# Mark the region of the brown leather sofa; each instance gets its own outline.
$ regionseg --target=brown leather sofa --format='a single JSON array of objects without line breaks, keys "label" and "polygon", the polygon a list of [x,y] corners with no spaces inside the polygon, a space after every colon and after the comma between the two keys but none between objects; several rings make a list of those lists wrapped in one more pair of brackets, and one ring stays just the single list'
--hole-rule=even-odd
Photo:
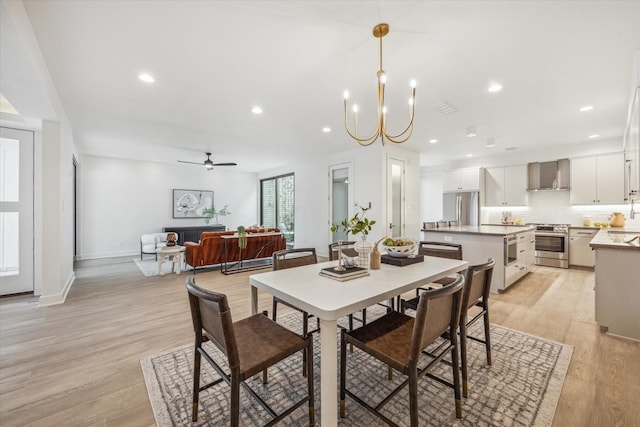
[{"label": "brown leather sofa", "polygon": [[217,265],[225,262],[231,262],[264,258],[270,258],[275,251],[281,250],[286,248],[286,242],[284,236],[275,234],[281,231],[277,228],[269,228],[265,230],[251,229],[246,229],[248,234],[255,233],[274,233],[271,235],[257,236],[247,238],[247,247],[241,250],[238,246],[237,240],[233,239],[228,241],[226,247],[227,252],[226,257],[224,253],[225,247],[224,240],[220,237],[226,235],[230,236],[234,235],[237,231],[203,232],[199,243],[191,242],[185,242],[185,260],[187,264],[195,269],[201,267]]}]

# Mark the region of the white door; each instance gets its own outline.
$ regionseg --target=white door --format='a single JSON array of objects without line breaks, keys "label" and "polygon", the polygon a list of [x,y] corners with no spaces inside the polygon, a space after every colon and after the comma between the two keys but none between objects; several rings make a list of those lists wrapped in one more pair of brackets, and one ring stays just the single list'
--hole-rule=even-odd
[{"label": "white door", "polygon": [[400,237],[405,236],[404,223],[405,207],[404,209],[405,196],[404,191],[405,185],[404,181],[405,175],[405,161],[392,158],[388,158],[387,163],[387,217],[389,221],[388,225],[389,229],[387,235],[391,237]]},{"label": "white door", "polygon": [[[344,164],[333,165],[329,166],[329,218],[330,224],[340,225],[342,221],[352,217],[349,213],[349,207],[354,205],[353,198],[352,185],[353,181],[351,163],[342,163]],[[340,229],[334,233],[331,233],[330,242],[336,242],[340,240],[346,241],[352,240]]]},{"label": "white door", "polygon": [[0,127],[0,295],[28,292],[33,292],[34,288],[33,239],[33,162],[34,132]]}]

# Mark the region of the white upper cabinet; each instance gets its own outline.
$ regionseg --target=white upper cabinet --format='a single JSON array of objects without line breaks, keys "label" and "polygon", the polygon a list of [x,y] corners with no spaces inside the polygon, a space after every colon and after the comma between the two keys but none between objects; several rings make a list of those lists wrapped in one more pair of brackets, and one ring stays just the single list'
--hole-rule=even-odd
[{"label": "white upper cabinet", "polygon": [[450,171],[445,173],[443,179],[443,192],[469,191],[480,191],[480,168],[467,168],[465,169],[459,169]]},{"label": "white upper cabinet", "polygon": [[515,165],[517,166],[485,168],[485,202],[486,206],[527,206],[527,169],[526,165]]},{"label": "white upper cabinet", "polygon": [[571,189],[570,196],[571,204],[576,205],[609,204],[623,204],[625,200],[624,184],[625,174],[625,164],[624,153],[609,154],[572,159],[571,164]]}]

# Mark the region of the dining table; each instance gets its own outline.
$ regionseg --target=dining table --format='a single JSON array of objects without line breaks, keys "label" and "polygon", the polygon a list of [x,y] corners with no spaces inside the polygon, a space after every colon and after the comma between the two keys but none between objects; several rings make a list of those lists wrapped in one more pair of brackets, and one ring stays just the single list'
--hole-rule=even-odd
[{"label": "dining table", "polygon": [[320,275],[321,269],[337,266],[337,260],[251,275],[249,279],[251,290],[251,314],[258,314],[258,291],[266,292],[320,319],[320,422],[322,426],[336,426],[338,422],[338,391],[337,372],[338,368],[337,321],[340,317],[348,315],[383,301],[393,300],[396,296],[423,286],[436,280],[465,270],[468,265],[467,261],[444,258],[424,256],[424,261],[402,266],[382,264],[380,269],[369,269],[369,275],[346,281],[340,281]]}]

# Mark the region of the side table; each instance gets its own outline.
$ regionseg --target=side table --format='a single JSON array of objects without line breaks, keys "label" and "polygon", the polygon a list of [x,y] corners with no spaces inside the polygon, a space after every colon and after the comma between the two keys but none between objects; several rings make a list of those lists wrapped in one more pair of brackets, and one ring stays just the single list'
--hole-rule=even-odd
[{"label": "side table", "polygon": [[175,272],[178,276],[181,272],[183,253],[186,251],[184,246],[175,245],[177,246],[165,247],[157,250],[158,260],[158,269],[160,276],[164,276],[164,273],[162,269],[162,265],[165,261],[165,257],[167,257],[169,262],[172,262],[172,272]]}]

